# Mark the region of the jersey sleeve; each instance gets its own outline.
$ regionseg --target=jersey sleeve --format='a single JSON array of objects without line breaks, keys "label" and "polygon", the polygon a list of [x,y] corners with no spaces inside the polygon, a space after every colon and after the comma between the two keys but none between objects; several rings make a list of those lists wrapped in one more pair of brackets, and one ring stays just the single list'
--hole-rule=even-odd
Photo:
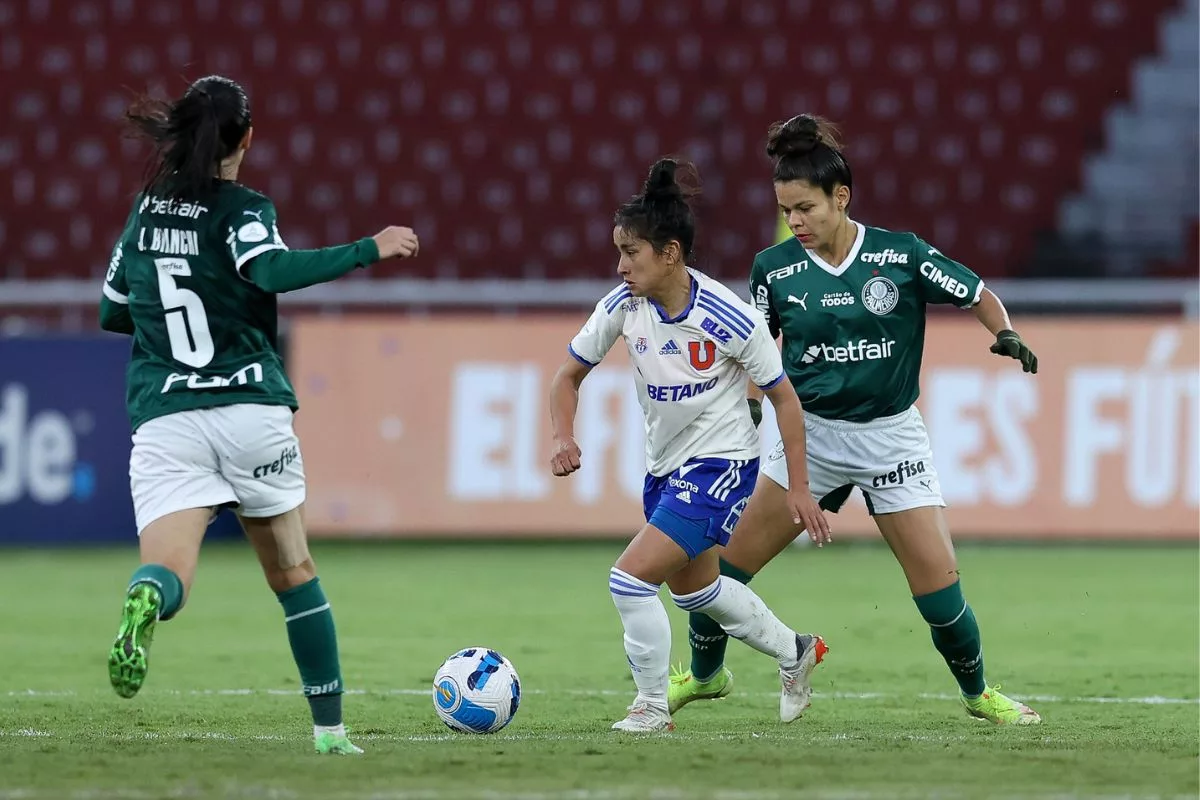
[{"label": "jersey sleeve", "polygon": [[128,305],[128,297],[129,291],[126,276],[125,266],[123,262],[123,236],[114,246],[102,288],[103,296],[111,302],[121,305]]},{"label": "jersey sleeve", "polygon": [[768,331],[772,339],[778,337],[780,330],[780,322],[772,301],[769,285],[766,279],[766,270],[756,256],[751,269],[750,278],[750,291],[753,304],[766,320]]},{"label": "jersey sleeve", "polygon": [[236,270],[245,277],[245,267],[251,260],[265,252],[288,249],[279,233],[276,209],[271,201],[264,197],[255,195],[231,214],[227,221],[227,240]]},{"label": "jersey sleeve", "polygon": [[756,386],[764,391],[772,388],[784,380],[785,376],[780,352],[767,320],[761,319],[756,321],[749,337],[743,346],[737,359]]},{"label": "jersey sleeve", "polygon": [[630,297],[628,290],[615,292],[598,302],[592,314],[584,325],[568,345],[569,354],[587,367],[594,367],[602,360],[621,335],[624,318],[624,300]]},{"label": "jersey sleeve", "polygon": [[914,247],[915,259],[918,263],[918,281],[925,301],[930,304],[953,304],[962,308],[969,308],[978,303],[984,287],[983,280],[966,266],[947,257],[918,237],[914,236],[915,242]]},{"label": "jersey sleeve", "polygon": [[129,307],[129,291],[123,257],[123,236],[114,247],[107,272],[102,287],[99,321],[101,329],[117,333],[133,334],[135,329]]}]

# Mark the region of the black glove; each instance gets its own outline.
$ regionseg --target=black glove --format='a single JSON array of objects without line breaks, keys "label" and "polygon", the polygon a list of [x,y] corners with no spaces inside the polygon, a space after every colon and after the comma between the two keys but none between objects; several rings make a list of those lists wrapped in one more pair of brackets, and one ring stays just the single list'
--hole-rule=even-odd
[{"label": "black glove", "polygon": [[758,427],[762,419],[762,408],[760,400],[749,398],[747,400],[751,415],[752,420],[755,427]]},{"label": "black glove", "polygon": [[1014,330],[1005,330],[997,334],[996,342],[990,347],[990,351],[995,354],[1013,358],[1020,361],[1024,372],[1036,374],[1038,363],[1036,356],[1023,341],[1019,335]]}]

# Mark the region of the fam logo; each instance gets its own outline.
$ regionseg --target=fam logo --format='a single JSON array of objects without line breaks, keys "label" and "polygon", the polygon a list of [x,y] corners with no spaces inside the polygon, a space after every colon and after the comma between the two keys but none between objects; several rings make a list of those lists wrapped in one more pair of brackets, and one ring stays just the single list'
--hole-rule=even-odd
[{"label": "fam logo", "polygon": [[768,285],[777,280],[782,280],[807,270],[808,266],[808,261],[801,261],[772,270],[766,273],[766,282]]},{"label": "fam logo", "polygon": [[875,276],[868,280],[863,286],[861,297],[864,306],[872,313],[880,316],[888,314],[897,306],[899,299],[898,289],[895,283],[885,276]]},{"label": "fam logo", "polygon": [[638,337],[637,341],[636,339],[635,349],[638,354],[643,354],[647,351],[648,347],[647,337]]}]

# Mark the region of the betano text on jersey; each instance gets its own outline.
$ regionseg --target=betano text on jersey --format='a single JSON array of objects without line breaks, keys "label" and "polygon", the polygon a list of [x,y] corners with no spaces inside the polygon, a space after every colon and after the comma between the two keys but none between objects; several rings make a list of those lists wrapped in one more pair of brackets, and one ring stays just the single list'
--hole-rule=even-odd
[{"label": "betano text on jersey", "polygon": [[659,305],[646,298],[634,298],[628,288],[620,285],[600,301],[586,324],[568,346],[572,355],[587,366],[596,366],[620,337],[625,340],[631,360],[638,397],[645,415],[647,472],[656,476],[667,475],[693,458],[756,459],[761,445],[746,403],[746,375],[763,389],[771,388],[784,378],[782,360],[764,318],[721,283],[689,268],[693,280],[691,300],[685,311],[669,320]]}]

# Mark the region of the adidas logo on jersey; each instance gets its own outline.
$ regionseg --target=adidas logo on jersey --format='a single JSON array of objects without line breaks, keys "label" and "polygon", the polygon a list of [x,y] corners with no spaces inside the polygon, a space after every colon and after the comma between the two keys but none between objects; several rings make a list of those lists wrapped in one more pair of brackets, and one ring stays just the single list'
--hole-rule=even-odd
[{"label": "adidas logo on jersey", "polygon": [[659,351],[659,356],[676,355],[681,355],[682,351],[674,340],[672,339],[665,343]]},{"label": "adidas logo on jersey", "polygon": [[800,361],[805,364],[812,364],[821,359],[834,363],[844,363],[881,360],[892,357],[895,340],[881,339],[877,342],[861,339],[846,345],[834,346],[823,344],[809,345]]},{"label": "adidas logo on jersey", "polygon": [[676,495],[676,499],[684,503],[691,504],[691,492],[686,490],[681,492]]},{"label": "adidas logo on jersey", "polygon": [[865,253],[861,255],[861,261],[867,263],[872,263],[881,265],[886,264],[908,264],[908,253],[899,253],[891,248],[887,248],[883,252],[877,253]]}]

